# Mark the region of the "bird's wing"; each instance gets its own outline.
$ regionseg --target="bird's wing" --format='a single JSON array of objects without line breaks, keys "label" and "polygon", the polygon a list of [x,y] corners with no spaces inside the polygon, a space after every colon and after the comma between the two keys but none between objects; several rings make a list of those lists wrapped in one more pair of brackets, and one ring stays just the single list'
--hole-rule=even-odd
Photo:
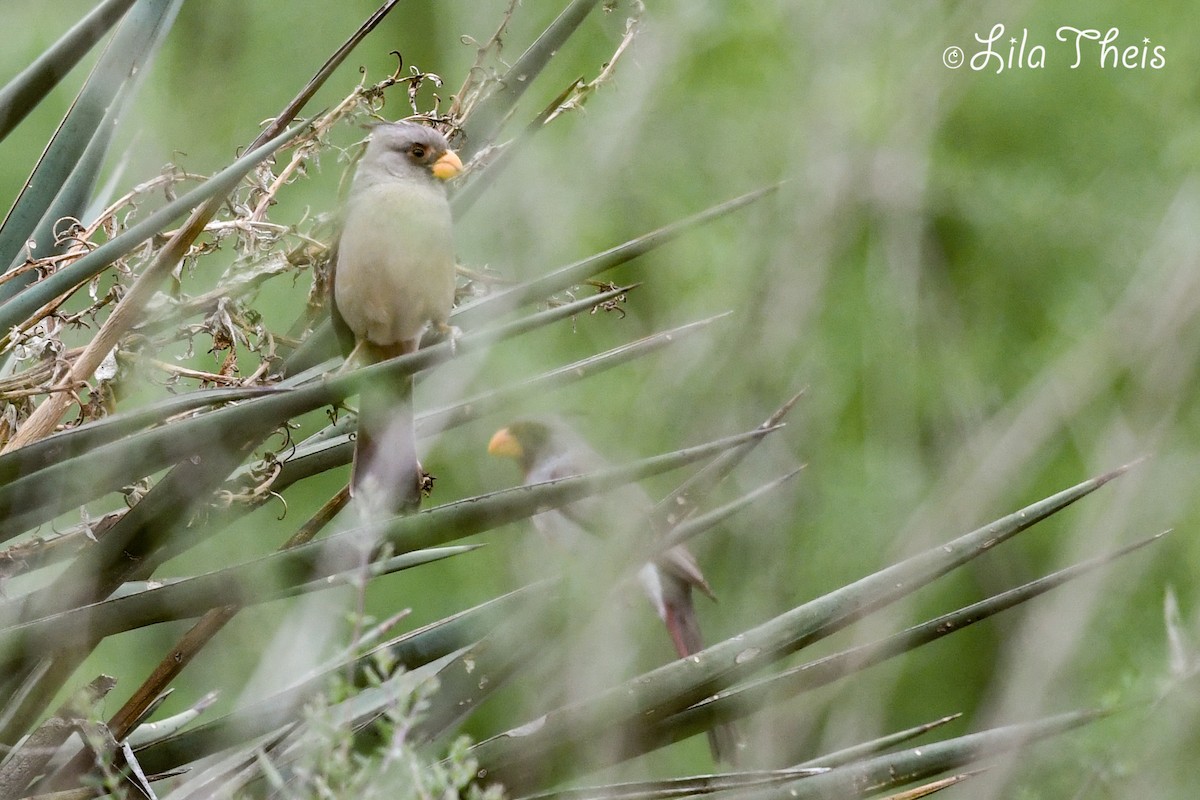
[{"label": "bird's wing", "polygon": [[336,300],[337,263],[339,254],[340,232],[331,245],[329,255],[329,302],[331,321],[334,332],[340,348],[344,356],[349,357],[353,352],[356,342],[356,337],[339,310]]},{"label": "bird's wing", "polygon": [[[552,517],[549,512],[538,517],[546,517],[539,526],[555,538],[566,538],[568,529],[574,537],[584,532],[600,538],[606,538],[614,519],[627,520],[627,524],[649,525],[648,515],[652,506],[650,500],[639,487],[628,486],[603,496],[585,498],[557,509]],[[688,587],[694,587],[712,599],[716,599],[694,556],[684,546],[677,546],[663,553],[655,561],[667,580],[676,579]],[[527,481],[532,483],[560,479],[592,471],[601,467],[600,463],[586,463],[588,459],[564,454],[544,461],[530,471]]]},{"label": "bird's wing", "polygon": [[[605,510],[602,498],[588,497],[560,507],[551,512],[567,522],[580,533],[603,538],[603,515]],[[577,476],[594,470],[598,465],[582,464],[579,459],[569,454],[562,454],[557,456],[544,459],[533,467],[526,476],[526,483],[537,483],[564,479]]]},{"label": "bird's wing", "polygon": [[696,588],[711,599],[716,599],[710,586],[701,571],[697,561],[690,551],[682,546],[676,546],[661,554],[656,561],[659,567],[669,576],[683,582],[690,587]]}]

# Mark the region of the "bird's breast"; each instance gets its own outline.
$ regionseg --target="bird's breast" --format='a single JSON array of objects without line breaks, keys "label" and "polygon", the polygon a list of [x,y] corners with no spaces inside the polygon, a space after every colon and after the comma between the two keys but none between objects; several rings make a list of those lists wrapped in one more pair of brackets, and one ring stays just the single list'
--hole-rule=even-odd
[{"label": "bird's breast", "polygon": [[417,338],[430,322],[446,322],[454,299],[455,267],[450,210],[440,187],[397,182],[372,186],[355,194],[347,205],[336,267],[336,300],[340,314],[357,337],[378,345],[390,345]]}]

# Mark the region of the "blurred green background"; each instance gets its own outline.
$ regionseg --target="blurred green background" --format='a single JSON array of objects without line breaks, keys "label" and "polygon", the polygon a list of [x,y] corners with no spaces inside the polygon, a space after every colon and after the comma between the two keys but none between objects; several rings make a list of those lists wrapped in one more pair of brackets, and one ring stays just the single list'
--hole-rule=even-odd
[{"label": "blurred green background", "polygon": [[[516,472],[483,454],[488,435],[513,415],[543,409],[571,415],[602,452],[619,459],[652,454],[754,426],[797,389],[807,389],[788,426],[760,449],[721,493],[728,498],[802,462],[808,465],[796,483],[694,545],[721,603],[700,608],[713,641],[1089,476],[1146,455],[1148,461],[1102,492],[827,646],[865,640],[1168,527],[1168,540],[1011,613],[755,717],[763,763],[781,764],[962,710],[959,732],[1079,707],[1171,694],[1156,706],[1038,746],[1035,758],[1008,762],[948,797],[1192,797],[1200,738],[1194,646],[1174,674],[1162,609],[1172,586],[1191,642],[1200,640],[1198,515],[1200,292],[1200,12],[1193,3],[748,3],[648,1],[643,28],[611,81],[579,112],[556,121],[457,225],[461,262],[515,279],[535,275],[759,186],[786,179],[778,195],[704,228],[608,277],[644,281],[618,314],[589,316],[460,360],[420,385],[417,402],[430,407],[675,324],[731,309],[733,316],[692,341],[440,437],[424,463],[438,477],[436,502],[510,485]],[[214,0],[186,4],[122,129],[120,188],[148,179],[170,161],[200,173],[222,167],[376,6],[371,0]],[[390,51],[445,78],[443,101],[459,86],[480,42],[494,31],[505,2],[408,0],[349,59],[311,107],[336,103],[365,72],[372,82],[395,68]],[[376,617],[411,605],[416,626],[515,586],[529,526],[511,526],[479,553],[381,582],[368,597]],[[340,471],[289,490],[286,520],[274,504],[171,567],[181,574],[273,547],[347,479]],[[594,76],[620,39],[628,8],[594,14],[528,94],[514,130],[578,75]],[[278,604],[245,612],[221,635],[246,647],[202,656],[179,681],[182,696],[224,671],[232,703],[270,641]],[[91,2],[5,2],[2,14],[14,36],[0,58],[7,80],[91,7]],[[0,148],[0,185],[11,199],[81,83],[91,57]],[[1163,46],[1164,68],[1102,69],[1094,43],[1075,70],[1073,46],[1054,39],[1060,26],[1119,30],[1119,47]],[[995,23],[1006,27],[997,49],[1007,58],[1009,35],[1046,47],[1044,68],[947,69],[942,53],[955,44],[971,58]],[[276,223],[333,210],[342,166],[330,154],[272,210]],[[511,61],[559,10],[558,2],[525,0],[515,17],[504,55]],[[129,665],[179,633],[157,629],[108,642],[96,658]],[[255,304],[271,325],[286,325],[300,311],[307,285],[268,287]],[[650,774],[705,769],[700,738],[644,760]],[[640,666],[665,662],[671,649],[647,610]],[[670,476],[647,487],[659,494],[674,485]],[[485,712],[470,732],[490,733]],[[384,113],[406,114],[399,95]]]}]

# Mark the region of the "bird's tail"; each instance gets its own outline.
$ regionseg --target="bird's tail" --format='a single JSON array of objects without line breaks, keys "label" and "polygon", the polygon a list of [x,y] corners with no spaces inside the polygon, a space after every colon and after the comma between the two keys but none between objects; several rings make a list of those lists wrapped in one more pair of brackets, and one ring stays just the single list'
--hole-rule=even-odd
[{"label": "bird's tail", "polygon": [[351,478],[351,494],[360,504],[369,520],[413,511],[420,505],[422,470],[417,456],[413,406],[413,380],[410,374],[395,382],[374,384],[364,388],[360,398],[357,432]]},{"label": "bird's tail", "polygon": [[[680,658],[685,658],[704,649],[702,638],[690,588],[681,582],[673,590],[665,592],[664,603],[665,614],[664,621]],[[723,762],[731,766],[737,766],[740,741],[737,731],[731,722],[712,727],[707,732],[710,748],[714,761]]]}]

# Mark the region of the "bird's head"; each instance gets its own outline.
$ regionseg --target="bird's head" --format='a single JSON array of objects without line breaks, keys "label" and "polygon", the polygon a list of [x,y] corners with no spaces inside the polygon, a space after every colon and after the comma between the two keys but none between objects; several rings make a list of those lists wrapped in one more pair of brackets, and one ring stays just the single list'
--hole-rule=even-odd
[{"label": "bird's head", "polygon": [[552,420],[522,419],[513,422],[497,431],[489,441],[488,450],[489,455],[513,459],[521,468],[524,474],[528,474],[533,467],[545,459],[560,455],[570,447],[570,442],[565,440],[571,436],[569,430]]},{"label": "bird's head", "polygon": [[433,128],[409,122],[399,122],[380,125],[374,128],[363,159],[363,167],[380,170],[395,178],[420,177],[446,181],[458,175],[463,170],[463,164],[441,133]]}]

